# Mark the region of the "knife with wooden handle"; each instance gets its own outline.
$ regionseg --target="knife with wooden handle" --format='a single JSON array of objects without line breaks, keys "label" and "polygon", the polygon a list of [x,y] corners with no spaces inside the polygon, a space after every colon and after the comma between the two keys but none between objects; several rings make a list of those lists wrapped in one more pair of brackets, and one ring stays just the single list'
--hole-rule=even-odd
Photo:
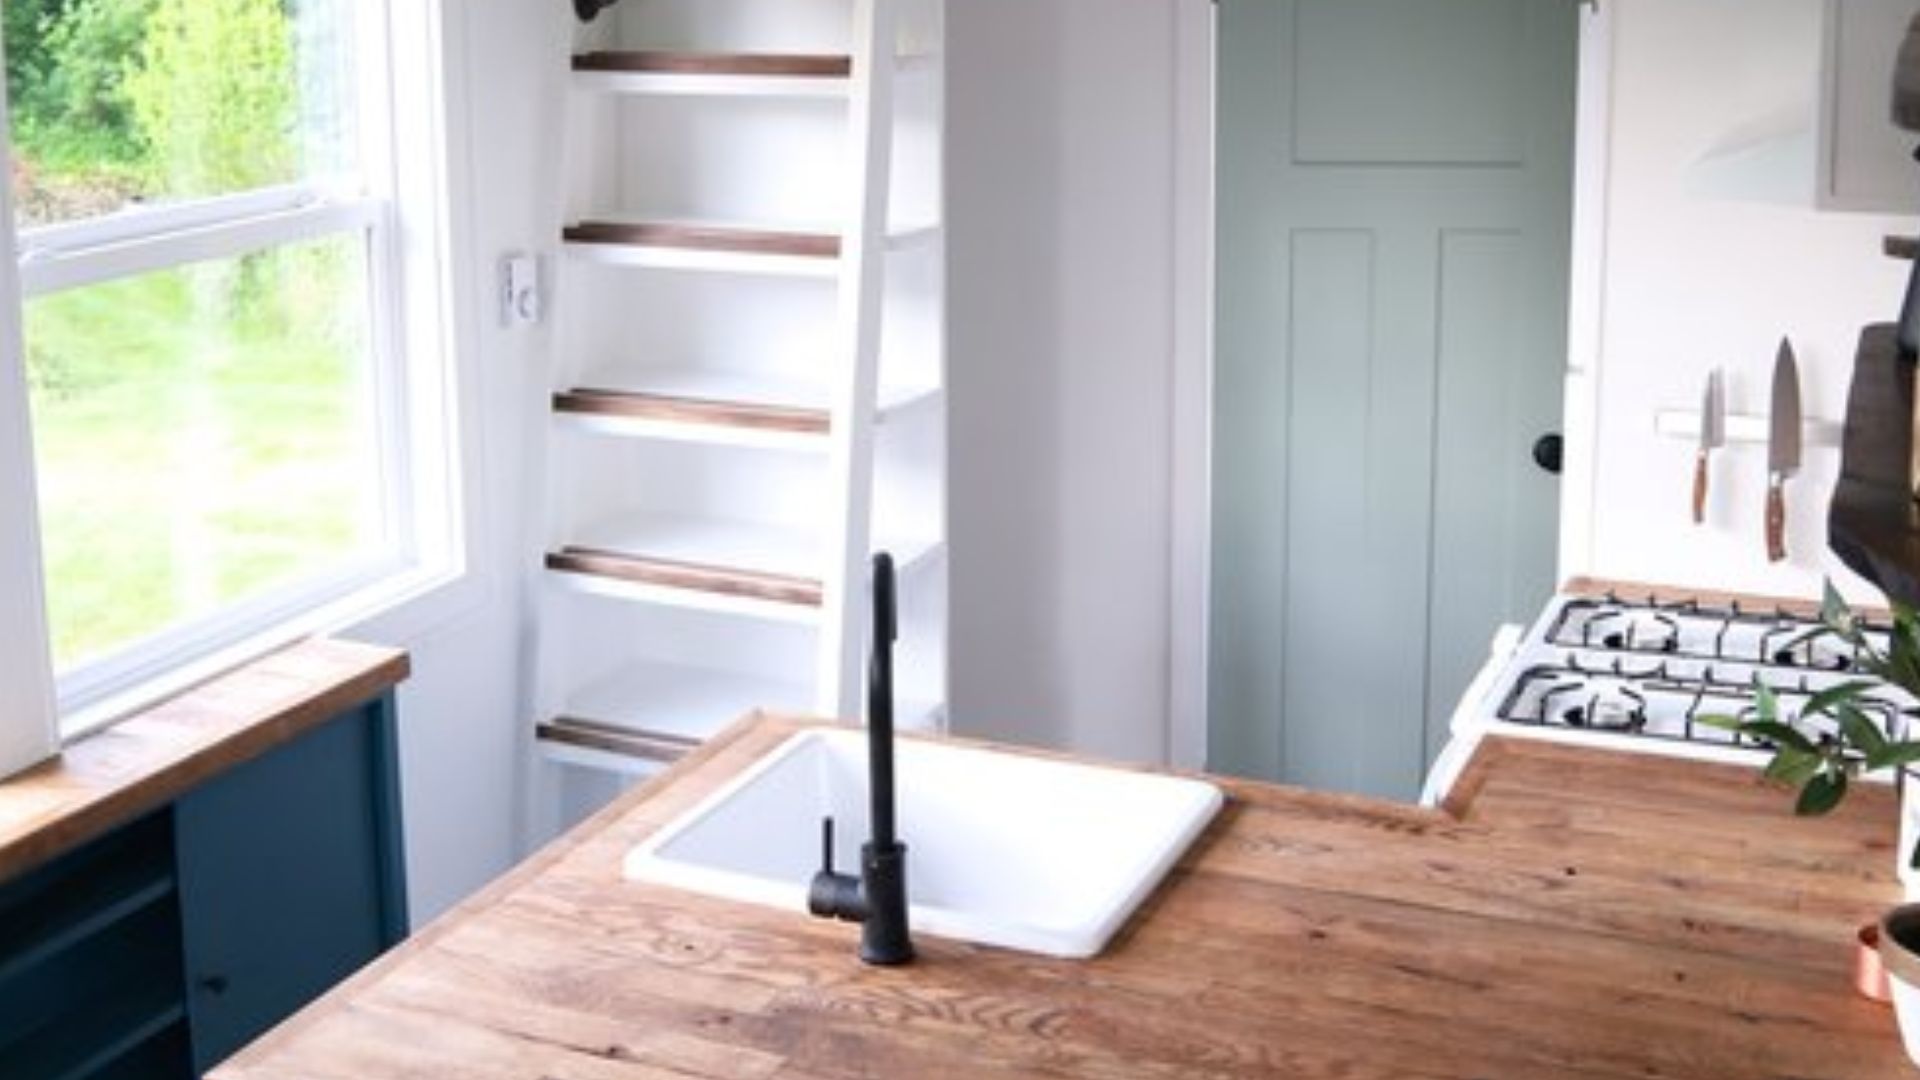
[{"label": "knife with wooden handle", "polygon": [[1790,342],[1783,338],[1777,354],[1773,377],[1769,449],[1769,476],[1765,526],[1768,559],[1777,563],[1786,557],[1785,538],[1786,512],[1784,489],[1786,482],[1800,471],[1802,418],[1797,362]]},{"label": "knife with wooden handle", "polygon": [[1700,440],[1696,455],[1692,503],[1692,514],[1695,525],[1704,523],[1709,483],[1710,462],[1713,452],[1725,444],[1725,420],[1723,375],[1717,367],[1709,375],[1704,397],[1700,422]]}]

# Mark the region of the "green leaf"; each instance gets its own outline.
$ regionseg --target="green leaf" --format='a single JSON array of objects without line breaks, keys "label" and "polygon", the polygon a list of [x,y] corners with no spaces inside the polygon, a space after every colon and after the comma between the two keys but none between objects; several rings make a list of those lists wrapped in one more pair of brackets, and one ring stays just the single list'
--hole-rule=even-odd
[{"label": "green leaf", "polygon": [[1757,739],[1763,739],[1783,748],[1788,748],[1808,754],[1819,754],[1818,749],[1813,742],[1788,725],[1776,721],[1758,720],[1742,724],[1738,729],[1741,733]]},{"label": "green leaf", "polygon": [[1807,754],[1793,749],[1782,749],[1767,766],[1764,774],[1767,779],[1798,789],[1822,770],[1825,759],[1816,754]]},{"label": "green leaf", "polygon": [[1820,616],[1821,621],[1838,633],[1846,634],[1854,629],[1855,619],[1850,607],[1834,585],[1831,579],[1827,579],[1823,586],[1823,598]]},{"label": "green leaf", "polygon": [[1879,683],[1867,680],[1852,680],[1834,686],[1814,694],[1809,698],[1802,715],[1827,713],[1835,706],[1849,702],[1876,688]]},{"label": "green leaf", "polygon": [[1736,716],[1720,714],[1703,714],[1695,718],[1695,722],[1711,727],[1732,732],[1739,732],[1745,723]]},{"label": "green leaf", "polygon": [[1848,740],[1865,754],[1870,761],[1886,748],[1886,740],[1878,725],[1856,706],[1849,702],[1840,702],[1837,707],[1836,714],[1842,732]]},{"label": "green leaf", "polygon": [[1807,781],[1796,804],[1796,813],[1802,816],[1818,816],[1827,814],[1837,807],[1846,794],[1847,780],[1845,772],[1827,771],[1818,774]]},{"label": "green leaf", "polygon": [[1759,722],[1772,723],[1778,719],[1778,705],[1776,696],[1766,684],[1755,680],[1755,708]]},{"label": "green leaf", "polygon": [[1920,612],[1911,605],[1898,599],[1891,601],[1890,607],[1897,621],[1905,620],[1910,623],[1920,619]]},{"label": "green leaf", "polygon": [[1920,742],[1910,741],[1884,743],[1878,753],[1869,754],[1867,760],[1869,767],[1875,769],[1893,768],[1913,764],[1920,761]]}]

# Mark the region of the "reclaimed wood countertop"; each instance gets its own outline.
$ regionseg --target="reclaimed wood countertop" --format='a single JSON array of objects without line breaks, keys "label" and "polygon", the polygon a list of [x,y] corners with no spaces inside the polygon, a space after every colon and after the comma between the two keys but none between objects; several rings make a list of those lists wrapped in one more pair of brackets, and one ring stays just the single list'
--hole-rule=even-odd
[{"label": "reclaimed wood countertop", "polygon": [[1848,980],[1855,928],[1899,899],[1892,872],[1896,808],[1888,789],[1865,790],[1826,821],[1795,820],[1782,793],[1761,786],[1754,770],[1495,738],[1488,739],[1444,811],[1230,780],[1223,813],[1100,958],[1059,961],[919,935],[920,960],[905,969],[867,969],[854,958],[857,927],[621,880],[620,861],[629,848],[796,730],[796,722],[763,717],[746,720],[655,781],[623,798],[223,1065],[215,1080],[284,1078],[522,1080],[685,1078],[1313,1077],[1532,1080],[1539,1078],[1845,1078],[1910,1076],[1889,1009],[1854,996]]},{"label": "reclaimed wood countertop", "polygon": [[0,881],[4,881],[173,799],[206,780],[288,741],[345,710],[386,692],[408,676],[409,658],[400,650],[329,639],[308,639],[252,661],[151,708],[77,740],[48,761],[0,781]]}]

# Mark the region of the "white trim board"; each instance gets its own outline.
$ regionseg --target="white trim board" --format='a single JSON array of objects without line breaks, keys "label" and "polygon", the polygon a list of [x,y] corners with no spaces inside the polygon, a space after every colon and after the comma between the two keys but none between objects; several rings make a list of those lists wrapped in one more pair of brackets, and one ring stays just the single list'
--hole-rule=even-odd
[{"label": "white trim board", "polygon": [[1562,422],[1564,467],[1560,495],[1558,574],[1561,581],[1580,574],[1592,564],[1593,499],[1596,480],[1599,393],[1604,342],[1605,272],[1612,128],[1611,103],[1614,21],[1612,5],[1583,6],[1576,101],[1572,241],[1570,260],[1567,363]]},{"label": "white trim board", "polygon": [[1171,409],[1168,728],[1164,752],[1167,764],[1186,769],[1203,769],[1207,754],[1209,592],[1210,588],[1212,393],[1213,383],[1216,19],[1217,7],[1213,0],[1180,0],[1171,7],[1174,59],[1173,266]]}]

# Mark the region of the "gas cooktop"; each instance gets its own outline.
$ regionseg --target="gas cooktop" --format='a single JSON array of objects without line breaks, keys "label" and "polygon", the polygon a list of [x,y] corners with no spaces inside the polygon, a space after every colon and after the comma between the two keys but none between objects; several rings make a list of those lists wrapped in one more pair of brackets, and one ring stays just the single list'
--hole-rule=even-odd
[{"label": "gas cooktop", "polygon": [[[1817,619],[1782,608],[1611,592],[1600,595],[1567,594],[1556,597],[1511,652],[1494,658],[1454,717],[1455,743],[1472,743],[1487,732],[1705,759],[1755,763],[1772,750],[1765,743],[1701,722],[1706,716],[1754,717],[1755,685],[1765,684],[1778,698],[1780,716],[1816,739],[1833,729],[1829,718],[1801,716],[1811,696],[1838,683],[1866,678],[1850,645],[1822,631]],[[1892,686],[1870,692],[1860,706],[1890,737],[1903,738],[1920,722],[1920,705]],[[1886,628],[1868,624],[1867,640],[1884,649]]]}]

